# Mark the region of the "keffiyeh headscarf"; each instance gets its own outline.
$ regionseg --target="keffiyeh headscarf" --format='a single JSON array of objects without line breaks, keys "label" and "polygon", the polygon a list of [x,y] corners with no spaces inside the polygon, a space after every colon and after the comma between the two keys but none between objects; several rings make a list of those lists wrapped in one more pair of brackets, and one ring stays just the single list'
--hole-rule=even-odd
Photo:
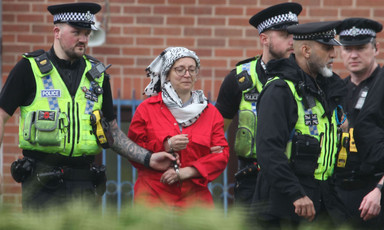
[{"label": "keffiyeh headscarf", "polygon": [[199,68],[200,66],[200,60],[194,52],[183,47],[170,47],[166,49],[146,68],[147,76],[151,78],[151,81],[147,87],[145,88],[144,93],[148,96],[156,95],[157,93],[161,91],[166,81],[167,76],[170,69],[177,60],[181,58],[188,57],[193,58],[196,62],[196,67]]},{"label": "keffiyeh headscarf", "polygon": [[170,82],[166,80],[169,72],[171,68],[178,59],[186,57],[193,58],[196,62],[196,67],[200,68],[200,60],[194,52],[183,47],[170,47],[166,49],[146,68],[147,76],[151,78],[151,81],[145,89],[144,92],[147,96],[157,95],[161,90],[163,101],[171,112],[179,124],[183,127],[187,127],[194,123],[207,106],[207,99],[204,95],[202,90],[192,91],[191,99],[189,105],[183,105],[182,101],[172,86]]}]

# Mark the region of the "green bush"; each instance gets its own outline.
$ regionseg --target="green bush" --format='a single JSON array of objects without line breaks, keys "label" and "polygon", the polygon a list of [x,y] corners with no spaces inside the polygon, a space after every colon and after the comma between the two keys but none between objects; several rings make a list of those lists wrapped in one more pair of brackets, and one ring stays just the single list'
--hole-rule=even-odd
[{"label": "green bush", "polygon": [[[73,203],[73,204],[56,208],[51,210],[22,212],[11,207],[0,206],[0,230],[86,230],[128,230],[132,229],[139,230],[224,230],[235,230],[262,229],[252,225],[247,225],[244,217],[246,212],[231,207],[226,215],[222,208],[209,209],[205,208],[193,208],[182,211],[174,211],[163,208],[149,208],[136,205],[122,209],[119,213],[114,209],[103,210],[80,203]],[[298,230],[312,230],[335,229],[323,222],[321,223],[304,223]],[[341,227],[336,230],[347,230],[353,228]],[[291,228],[287,228],[283,230],[288,230]]]},{"label": "green bush", "polygon": [[97,208],[93,208],[82,204],[74,204],[63,207],[60,207],[54,210],[41,211],[37,212],[23,212],[15,210],[9,207],[0,207],[0,229],[13,230],[43,230],[47,229],[52,230],[91,230],[95,229],[114,230],[126,229],[145,230],[156,230],[160,229],[173,230],[200,230],[245,229],[242,218],[234,212],[229,212],[225,215],[222,209],[208,209],[194,208],[183,211],[173,211],[160,208],[147,208],[136,206],[124,209],[118,214],[116,210],[102,210]]}]

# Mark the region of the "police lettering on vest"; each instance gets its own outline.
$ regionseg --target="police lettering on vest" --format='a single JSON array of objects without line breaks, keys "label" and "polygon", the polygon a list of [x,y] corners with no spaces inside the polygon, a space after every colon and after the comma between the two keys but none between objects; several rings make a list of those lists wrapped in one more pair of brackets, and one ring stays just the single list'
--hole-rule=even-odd
[{"label": "police lettering on vest", "polygon": [[55,89],[50,89],[46,90],[41,90],[41,97],[61,97],[61,90]]}]

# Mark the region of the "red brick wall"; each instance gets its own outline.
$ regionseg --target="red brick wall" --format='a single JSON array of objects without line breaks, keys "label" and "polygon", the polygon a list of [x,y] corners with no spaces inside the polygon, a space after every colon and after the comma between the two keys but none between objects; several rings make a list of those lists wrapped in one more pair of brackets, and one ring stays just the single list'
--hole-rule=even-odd
[{"label": "red brick wall", "polygon": [[[144,69],[163,49],[169,46],[184,46],[196,51],[201,60],[202,68],[200,80],[195,87],[203,89],[206,93],[210,92],[211,100],[216,100],[221,82],[225,76],[234,66],[240,60],[259,54],[261,50],[256,30],[248,22],[249,18],[260,10],[271,5],[287,1],[275,0],[94,0],[104,7],[97,17],[106,27],[107,35],[106,43],[100,47],[89,48],[88,53],[108,64],[113,64],[109,71],[112,77],[113,95],[116,99],[119,91],[122,99],[131,99],[135,89],[135,98],[142,98],[141,94],[148,81]],[[49,49],[53,41],[52,30],[52,16],[45,10],[48,5],[74,1],[60,0],[2,0],[2,49],[2,79],[4,83],[10,70],[20,58],[22,53],[39,49]],[[303,5],[303,11],[299,18],[301,23],[314,21],[337,20],[349,17],[368,17],[384,23],[384,1],[370,0],[296,0]],[[9,171],[10,163],[19,157],[21,152],[17,147],[17,128],[18,120],[16,115],[6,124],[3,147],[3,172],[0,192],[3,202],[20,204],[20,185],[12,181]],[[334,66],[334,71],[344,77],[346,74],[337,49],[338,57]],[[378,62],[382,65],[384,56],[380,53]],[[381,43],[384,35],[380,34],[378,39]]]}]

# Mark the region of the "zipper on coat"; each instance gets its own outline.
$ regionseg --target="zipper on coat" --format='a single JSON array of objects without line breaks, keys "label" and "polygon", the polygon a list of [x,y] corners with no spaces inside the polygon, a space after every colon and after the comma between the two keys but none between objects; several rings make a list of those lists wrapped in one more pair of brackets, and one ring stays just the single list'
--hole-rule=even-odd
[{"label": "zipper on coat", "polygon": [[[71,129],[72,122],[70,122],[69,125],[68,129],[68,133],[67,144],[69,144],[70,143],[72,128]],[[70,104],[72,103],[68,102],[67,105],[67,115],[69,120],[71,121],[71,111]]]},{"label": "zipper on coat", "polygon": [[71,119],[72,117],[72,135],[69,135],[70,138],[72,138],[72,145],[71,150],[69,156],[72,157],[74,150],[75,142],[76,132],[75,134],[76,127],[75,110],[75,101],[73,96],[72,98],[72,104],[71,109],[72,113],[70,114],[72,114]]},{"label": "zipper on coat", "polygon": [[79,109],[79,105],[76,101],[76,109],[77,125],[77,138],[76,143],[79,144],[80,136],[80,120]]},{"label": "zipper on coat", "polygon": [[323,165],[324,169],[322,173],[322,180],[324,180],[325,176],[326,171],[327,173],[328,166],[328,162],[329,146],[329,141],[330,143],[329,136],[329,129],[326,123],[325,126],[325,131],[324,133],[328,135],[324,135],[325,142],[324,147],[324,148]]}]

